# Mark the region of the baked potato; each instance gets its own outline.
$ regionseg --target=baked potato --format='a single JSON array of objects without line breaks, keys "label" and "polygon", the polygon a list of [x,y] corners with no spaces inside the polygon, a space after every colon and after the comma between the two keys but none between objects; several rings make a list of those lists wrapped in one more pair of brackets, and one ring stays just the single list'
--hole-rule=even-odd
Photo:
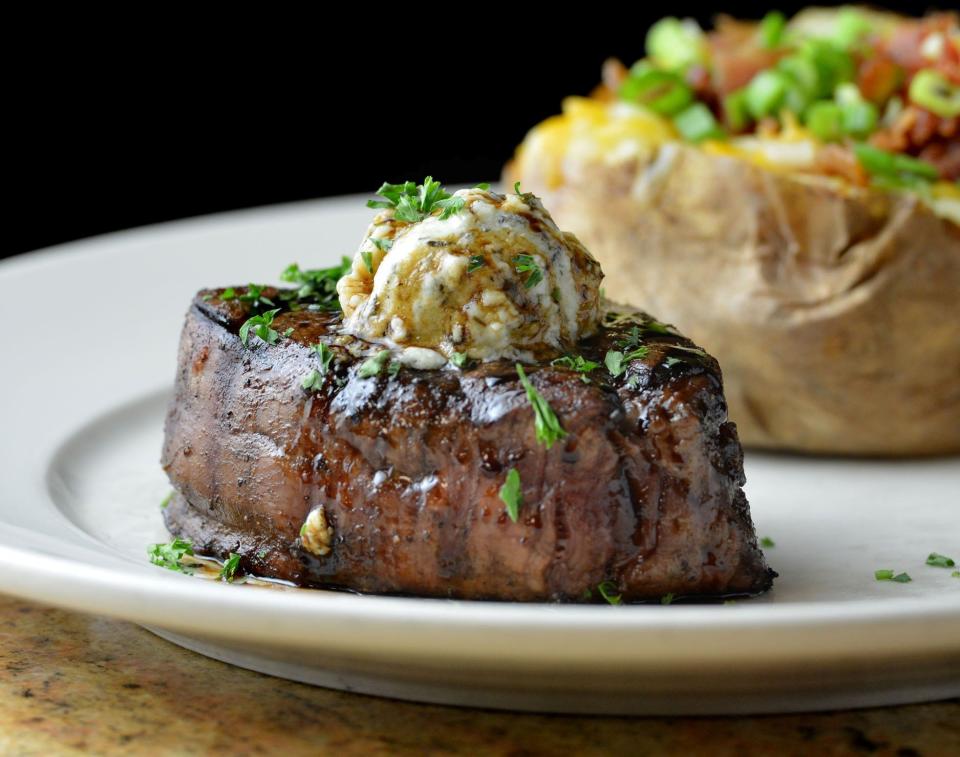
[{"label": "baked potato", "polygon": [[[745,444],[755,447],[821,453],[893,456],[960,452],[960,93],[960,41],[955,13],[910,20],[847,9],[836,12],[810,11],[779,27],[779,37],[770,44],[768,16],[759,25],[723,20],[714,33],[702,34],[689,22],[668,21],[673,47],[691,42],[695,50],[663,52],[663,21],[648,34],[648,56],[629,71],[613,62],[605,65],[604,84],[589,98],[568,98],[563,113],[533,128],[504,172],[506,180],[542,196],[561,226],[575,233],[600,261],[606,273],[606,295],[662,315],[719,358],[731,414]],[[811,44],[837,55],[831,81],[800,81]],[[757,96],[738,112],[734,100],[748,96],[756,80],[774,71],[787,92],[773,104]],[[916,81],[933,71],[942,103],[926,96]],[[886,89],[870,78],[878,66],[888,74]],[[657,71],[652,90],[636,82]],[[852,102],[860,109],[860,121],[844,109]],[[757,58],[752,73],[742,57]],[[921,50],[904,52],[906,39]],[[836,115],[834,124],[816,114]]]}]

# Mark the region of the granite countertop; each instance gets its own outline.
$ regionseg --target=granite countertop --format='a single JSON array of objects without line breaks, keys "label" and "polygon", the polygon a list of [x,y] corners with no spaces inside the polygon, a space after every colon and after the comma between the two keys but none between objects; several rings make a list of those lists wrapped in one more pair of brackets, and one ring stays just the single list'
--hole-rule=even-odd
[{"label": "granite countertop", "polygon": [[902,707],[810,715],[721,718],[607,718],[513,714],[413,704],[315,688],[235,668],[176,647],[131,624],[59,610],[0,596],[0,755],[135,754],[348,754],[444,753],[525,755],[539,753],[709,753],[713,755],[774,754],[869,754],[898,756],[960,754],[960,701]]}]

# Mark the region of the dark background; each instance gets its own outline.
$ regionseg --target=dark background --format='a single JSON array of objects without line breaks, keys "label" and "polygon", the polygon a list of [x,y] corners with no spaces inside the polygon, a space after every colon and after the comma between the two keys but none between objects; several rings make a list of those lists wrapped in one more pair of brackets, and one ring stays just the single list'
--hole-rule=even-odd
[{"label": "dark background", "polygon": [[[203,20],[192,15],[127,17],[116,11],[102,18],[53,16],[7,26],[12,43],[4,121],[8,124],[6,174],[13,198],[0,257],[113,230],[211,212],[342,193],[371,192],[384,180],[420,179],[429,173],[449,184],[497,179],[501,165],[533,124],[557,111],[565,94],[585,94],[597,83],[601,62],[611,54],[629,63],[641,56],[645,28],[663,14],[693,16],[705,25],[718,10],[745,17],[762,16],[763,4],[723,3],[709,6],[678,2],[646,11],[605,3],[565,10],[520,4],[412,5],[386,12],[370,6],[354,11],[340,6],[308,16],[244,15],[239,11]],[[917,13],[923,8],[905,3],[883,3]],[[788,14],[803,6],[778,4]]]}]

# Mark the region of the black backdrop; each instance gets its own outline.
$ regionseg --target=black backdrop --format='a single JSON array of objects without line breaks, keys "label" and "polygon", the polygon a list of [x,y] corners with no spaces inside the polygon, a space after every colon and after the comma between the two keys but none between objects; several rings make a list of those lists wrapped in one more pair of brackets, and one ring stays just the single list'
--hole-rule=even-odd
[{"label": "black backdrop", "polygon": [[[630,63],[641,54],[645,27],[662,14],[691,15],[705,23],[719,10],[751,18],[763,14],[757,3],[718,3],[710,8],[678,2],[649,10],[630,10],[606,3],[562,11],[520,4],[392,6],[390,13],[375,8],[318,10],[304,16],[232,13],[200,20],[191,14],[132,18],[114,12],[101,18],[54,15],[7,27],[12,40],[6,97],[7,157],[4,170],[13,198],[2,249],[3,256],[98,233],[209,212],[341,193],[373,191],[382,180],[418,179],[429,173],[449,184],[494,179],[529,126],[557,111],[563,95],[588,92],[598,79],[601,61],[612,54]],[[906,3],[885,3],[917,12],[922,9]],[[779,4],[789,14],[801,5]]]}]

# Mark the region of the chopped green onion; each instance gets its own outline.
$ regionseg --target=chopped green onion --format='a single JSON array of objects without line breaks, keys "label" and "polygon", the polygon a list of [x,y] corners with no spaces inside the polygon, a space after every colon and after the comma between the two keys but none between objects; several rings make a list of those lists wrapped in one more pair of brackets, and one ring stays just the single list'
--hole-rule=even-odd
[{"label": "chopped green onion", "polygon": [[759,34],[759,39],[762,46],[767,49],[773,49],[779,46],[782,39],[786,26],[786,19],[783,13],[779,11],[771,11],[766,14],[760,23]]},{"label": "chopped green onion", "polygon": [[704,50],[703,45],[703,31],[691,20],[684,21],[671,17],[661,19],[652,25],[646,35],[645,44],[646,53],[659,67],[672,70],[679,70],[702,59]]},{"label": "chopped green onion", "polygon": [[895,575],[893,570],[885,569],[875,570],[875,579],[878,581],[890,581],[902,583],[912,582],[911,577],[906,573],[900,573]]},{"label": "chopped green onion", "polygon": [[455,366],[461,369],[465,368],[469,362],[469,357],[467,353],[463,352],[452,352],[450,356],[450,362]]},{"label": "chopped green onion", "polygon": [[843,49],[847,49],[855,45],[860,38],[871,32],[872,24],[864,14],[853,8],[843,8],[837,13],[836,24],[832,36],[833,41]]},{"label": "chopped green onion", "polygon": [[931,69],[923,69],[916,74],[910,83],[909,92],[909,99],[920,106],[943,118],[952,118],[960,115],[960,86],[950,82],[941,72]]},{"label": "chopped green onion", "polygon": [[840,105],[842,127],[845,134],[858,138],[864,138],[876,129],[879,118],[879,112],[877,106],[870,102],[863,100]]},{"label": "chopped green onion", "polygon": [[363,262],[369,273],[373,274],[372,252],[368,251],[361,251],[361,255]]},{"label": "chopped green onion", "polygon": [[688,141],[696,143],[709,139],[722,139],[725,135],[710,109],[704,103],[696,102],[675,116],[673,120],[674,125],[683,137]]},{"label": "chopped green onion", "polygon": [[689,105],[694,99],[693,91],[678,74],[655,68],[644,62],[635,66],[621,87],[619,95],[622,99],[638,103],[661,115],[670,116],[679,112]]},{"label": "chopped green onion", "polygon": [[890,152],[862,143],[853,145],[854,153],[865,170],[874,175],[896,180],[907,182],[911,180],[922,179],[933,181],[939,178],[939,172],[936,167],[924,161],[900,154]]},{"label": "chopped green onion", "polygon": [[499,496],[506,506],[507,514],[514,523],[518,522],[519,510],[522,504],[521,480],[518,472],[515,468],[511,468],[508,472],[504,483],[499,490]]},{"label": "chopped green onion", "polygon": [[757,119],[776,114],[785,100],[790,83],[784,73],[771,69],[759,72],[746,87],[746,100],[747,108],[752,117]]},{"label": "chopped green onion", "polygon": [[955,566],[955,561],[951,558],[941,554],[934,552],[927,557],[926,564],[930,566],[945,568],[950,568]]},{"label": "chopped green onion", "polygon": [[805,115],[805,123],[808,129],[820,140],[826,142],[832,142],[839,141],[843,136],[843,119],[840,106],[831,101],[819,101],[810,106]]},{"label": "chopped green onion", "polygon": [[746,100],[746,89],[742,88],[727,95],[723,101],[723,111],[725,124],[732,132],[740,132],[747,128],[751,120],[749,111]]},{"label": "chopped green onion", "polygon": [[812,98],[817,95],[819,87],[819,80],[817,68],[808,58],[798,54],[793,54],[782,59],[777,63],[776,68],[787,76],[793,85],[808,98]]}]

